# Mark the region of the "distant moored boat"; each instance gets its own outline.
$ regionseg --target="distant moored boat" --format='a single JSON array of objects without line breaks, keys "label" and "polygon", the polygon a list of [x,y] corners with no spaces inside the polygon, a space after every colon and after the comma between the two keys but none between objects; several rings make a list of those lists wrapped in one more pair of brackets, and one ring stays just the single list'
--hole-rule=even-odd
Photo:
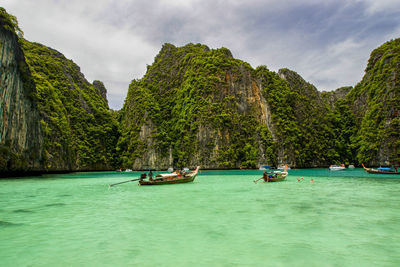
[{"label": "distant moored boat", "polygon": [[330,165],[329,170],[334,171],[343,170],[347,168],[343,165],[345,164],[340,164],[342,165]]},{"label": "distant moored boat", "polygon": [[271,166],[267,165],[262,165],[264,166],[261,166],[260,165],[259,170],[267,170],[271,168]]},{"label": "distant moored boat", "polygon": [[287,167],[286,170],[290,170],[291,168],[286,165],[282,165],[281,165],[277,167],[277,170],[285,170],[285,166]]}]

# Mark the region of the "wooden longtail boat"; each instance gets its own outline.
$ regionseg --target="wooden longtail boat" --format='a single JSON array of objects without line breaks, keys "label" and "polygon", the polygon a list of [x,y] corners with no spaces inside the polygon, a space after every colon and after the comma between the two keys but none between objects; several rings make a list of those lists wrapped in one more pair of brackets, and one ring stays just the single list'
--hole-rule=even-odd
[{"label": "wooden longtail boat", "polygon": [[284,171],[273,171],[265,174],[267,175],[265,176],[264,176],[257,180],[263,179],[265,183],[266,182],[276,182],[285,180],[288,175],[287,169],[287,165],[285,165],[285,167]]},{"label": "wooden longtail boat", "polygon": [[398,167],[390,168],[383,168],[381,167],[376,169],[374,168],[368,168],[363,165],[365,164],[362,164],[363,167],[365,171],[369,172],[367,173],[380,174],[400,174],[400,171]]},{"label": "wooden longtail boat", "polygon": [[141,185],[158,185],[169,184],[184,183],[193,182],[196,177],[197,177],[200,166],[197,166],[196,170],[188,173],[183,176],[178,176],[164,177],[158,178],[160,177],[156,177],[156,179],[150,180],[140,180],[139,183]]}]

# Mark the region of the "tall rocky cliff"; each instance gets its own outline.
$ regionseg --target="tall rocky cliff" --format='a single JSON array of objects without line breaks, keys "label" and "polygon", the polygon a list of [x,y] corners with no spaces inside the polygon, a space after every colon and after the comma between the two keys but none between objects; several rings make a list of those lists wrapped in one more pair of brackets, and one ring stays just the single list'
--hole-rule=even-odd
[{"label": "tall rocky cliff", "polygon": [[207,46],[190,44],[179,48],[169,44],[165,44],[143,78],[132,82],[122,112],[122,134],[118,148],[122,153],[123,165],[135,168],[150,167],[191,166],[199,164],[206,168],[251,168],[263,164],[274,164],[287,163],[293,166],[303,167],[327,165],[341,157],[336,151],[335,133],[332,129],[334,121],[333,111],[325,104],[316,88],[302,79],[299,75],[292,71],[284,69],[277,73],[269,71],[264,65],[254,70],[249,64],[233,58],[229,50],[225,48],[210,50]]},{"label": "tall rocky cliff", "polygon": [[255,167],[259,161],[265,161],[273,155],[269,150],[272,139],[266,123],[268,112],[260,92],[259,85],[253,76],[254,70],[246,63],[234,59],[228,49],[210,50],[207,46],[190,44],[184,47],[178,48],[170,44],[165,44],[142,80],[132,81],[122,112],[121,137],[118,148],[122,153],[123,165],[137,168],[150,167],[193,166],[200,164],[205,168]]},{"label": "tall rocky cliff", "polygon": [[114,164],[116,143],[118,138],[118,124],[112,115],[105,96],[106,90],[101,82],[95,80],[94,85],[89,83],[81,72],[79,67],[73,62],[67,59],[59,52],[43,45],[22,40],[24,53],[37,90],[35,97],[41,117],[40,121],[44,136],[44,166],[47,171],[101,170],[113,168]]},{"label": "tall rocky cliff", "polygon": [[0,9],[0,14],[0,119],[0,173],[10,172],[33,171],[38,171],[42,169],[41,165],[43,140],[40,124],[40,118],[34,96],[36,92],[35,84],[33,83],[30,72],[25,60],[16,32],[17,25],[14,17],[6,13],[4,9]]},{"label": "tall rocky cliff", "polygon": [[67,171],[112,169],[117,164],[116,145],[119,134],[118,123],[108,106],[105,87],[99,80],[91,84],[87,81],[77,65],[63,56],[60,52],[40,44],[27,41],[23,39],[15,17],[9,14],[1,7],[0,12],[0,86],[1,90],[0,101],[1,115],[0,136],[0,171],[5,175],[11,175],[16,172],[37,171]]},{"label": "tall rocky cliff", "polygon": [[359,162],[363,162],[370,165],[389,165],[395,163],[400,164],[400,38],[387,42],[372,52],[362,81],[355,86],[346,97],[346,99],[354,114],[356,123],[359,130],[354,137],[357,148],[357,158]]},{"label": "tall rocky cliff", "polygon": [[400,38],[386,43],[372,52],[363,80],[354,87],[342,87],[333,92],[320,92],[295,72],[283,68],[277,73],[270,71],[264,65],[254,69],[246,63],[233,58],[229,50],[225,48],[210,50],[207,46],[190,44],[180,48],[166,43],[143,78],[132,82],[122,113],[122,136],[117,147],[122,154],[122,165],[136,168],[151,167],[192,166],[199,164],[206,168],[226,168],[253,167],[263,164],[274,164],[286,163],[296,167],[325,166],[334,163],[380,165],[399,164],[400,157]]}]

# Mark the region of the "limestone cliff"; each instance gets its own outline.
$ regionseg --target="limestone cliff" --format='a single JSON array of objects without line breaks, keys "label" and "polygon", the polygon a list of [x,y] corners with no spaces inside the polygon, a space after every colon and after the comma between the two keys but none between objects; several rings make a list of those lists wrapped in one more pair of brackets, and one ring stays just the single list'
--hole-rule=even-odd
[{"label": "limestone cliff", "polygon": [[35,84],[33,83],[29,69],[25,61],[24,55],[22,50],[12,23],[8,18],[9,16],[3,8],[0,11],[0,173],[11,172],[38,171],[42,169],[42,150],[43,140],[40,125],[40,118],[34,96],[36,92]]},{"label": "limestone cliff", "polygon": [[131,168],[160,168],[202,165],[203,168],[252,168],[265,164],[274,165],[284,163],[299,167],[327,165],[338,158],[338,154],[333,152],[335,144],[325,140],[335,135],[329,130],[333,123],[326,117],[330,110],[325,106],[316,88],[302,79],[297,73],[287,70],[282,70],[278,73],[272,72],[263,66],[253,69],[249,64],[234,58],[228,49],[224,48],[210,50],[207,46],[190,44],[183,47],[176,47],[170,44],[165,44],[143,78],[131,83],[122,113],[122,134],[118,148],[122,153],[123,166]]},{"label": "limestone cliff", "polygon": [[132,81],[123,110],[122,129],[122,136],[119,143],[119,148],[123,155],[123,164],[128,167],[139,168],[155,167],[162,168],[173,166],[193,166],[200,164],[205,168],[243,168],[255,167],[260,164],[274,163],[275,157],[273,150],[271,133],[268,127],[270,114],[260,90],[261,83],[256,79],[254,70],[246,63],[233,58],[229,50],[225,48],[210,50],[207,46],[191,44],[178,48],[170,44],[165,44],[142,80]]},{"label": "limestone cliff", "polygon": [[114,162],[116,141],[118,137],[118,126],[109,109],[105,94],[106,90],[102,82],[95,82],[95,86],[89,83],[81,72],[79,67],[73,61],[68,59],[58,51],[37,43],[33,43],[26,40],[22,40],[24,52],[37,91],[35,97],[41,117],[40,121],[44,136],[44,166],[47,171],[103,170],[113,168]]},{"label": "limestone cliff", "polygon": [[327,104],[333,109],[335,105],[336,102],[340,99],[345,99],[346,95],[351,91],[353,87],[349,86],[345,87],[341,87],[333,91],[328,91],[320,92],[321,97],[325,102]]},{"label": "limestone cliff", "polygon": [[342,138],[339,133],[334,130],[337,120],[333,110],[323,100],[321,95],[313,85],[307,82],[299,75],[295,72],[287,69],[282,69],[277,73],[269,71],[264,67],[258,67],[256,70],[262,85],[262,93],[266,100],[272,115],[271,120],[273,138],[278,162],[290,164],[295,167],[307,167],[326,166],[344,159],[342,156],[342,150],[337,140]]},{"label": "limestone cliff", "polygon": [[96,80],[94,81],[93,82],[93,86],[98,90],[98,94],[101,95],[101,96],[107,104],[108,107],[107,92],[107,90],[104,85],[103,82]]},{"label": "limestone cliff", "polygon": [[351,90],[347,96],[351,109],[355,115],[359,131],[355,137],[357,141],[358,150],[357,157],[359,161],[371,165],[377,166],[381,165],[400,164],[400,38],[387,42],[372,52],[362,81]]}]

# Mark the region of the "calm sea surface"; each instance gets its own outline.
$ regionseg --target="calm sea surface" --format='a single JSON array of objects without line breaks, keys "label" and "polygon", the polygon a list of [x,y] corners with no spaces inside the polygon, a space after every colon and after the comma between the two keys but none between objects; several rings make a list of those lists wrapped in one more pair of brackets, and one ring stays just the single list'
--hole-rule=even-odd
[{"label": "calm sea surface", "polygon": [[[261,177],[263,171],[201,171],[194,183],[158,186],[138,186],[136,181],[108,188],[109,184],[137,178],[140,172],[118,173],[107,172],[48,175],[36,178],[0,180],[0,266],[214,266],[400,266],[400,176],[369,174],[360,169],[331,172],[325,169],[306,169],[302,170],[290,170],[286,181],[275,183],[253,183],[255,179]],[[301,177],[305,178],[303,182],[296,182]],[[315,183],[309,183],[311,178],[315,179]]]}]

